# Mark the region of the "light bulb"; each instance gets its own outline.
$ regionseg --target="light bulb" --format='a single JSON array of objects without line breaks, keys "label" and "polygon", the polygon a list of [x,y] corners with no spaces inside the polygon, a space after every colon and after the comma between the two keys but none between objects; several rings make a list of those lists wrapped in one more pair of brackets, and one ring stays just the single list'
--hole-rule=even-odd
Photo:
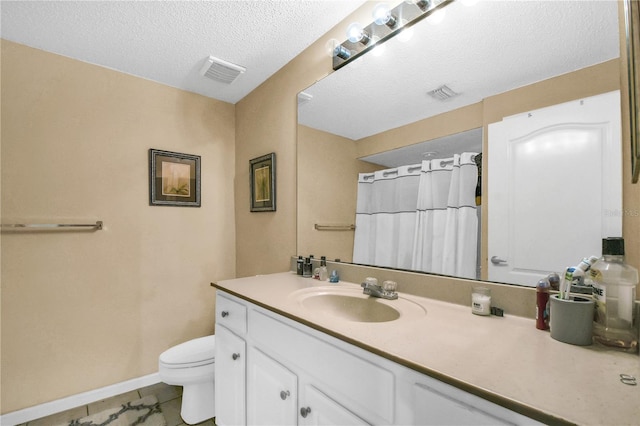
[{"label": "light bulb", "polygon": [[363,39],[364,34],[362,25],[356,22],[351,24],[350,24],[348,28],[347,29],[347,38],[350,42],[355,43]]},{"label": "light bulb", "polygon": [[377,25],[383,25],[385,24],[391,28],[395,27],[397,21],[395,17],[391,14],[390,9],[388,5],[384,3],[379,3],[374,9],[372,13],[374,21]]}]

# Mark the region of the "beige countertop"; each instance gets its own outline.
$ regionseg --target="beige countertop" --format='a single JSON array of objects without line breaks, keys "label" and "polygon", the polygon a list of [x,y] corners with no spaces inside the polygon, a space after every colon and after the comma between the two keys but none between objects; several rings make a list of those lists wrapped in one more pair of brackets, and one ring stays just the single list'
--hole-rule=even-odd
[{"label": "beige countertop", "polygon": [[561,343],[551,338],[549,332],[535,329],[535,320],[507,315],[503,317],[473,315],[469,307],[402,293],[400,286],[400,302],[414,302],[426,309],[426,315],[376,323],[365,323],[341,320],[329,315],[311,311],[302,306],[294,296],[311,287],[334,286],[359,289],[359,284],[342,282],[335,284],[299,277],[292,272],[220,281],[212,286],[399,363],[545,423],[567,423],[601,425],[640,425],[640,386],[629,386],[620,382],[620,373],[632,375],[640,380],[640,357],[595,346],[582,347]]}]

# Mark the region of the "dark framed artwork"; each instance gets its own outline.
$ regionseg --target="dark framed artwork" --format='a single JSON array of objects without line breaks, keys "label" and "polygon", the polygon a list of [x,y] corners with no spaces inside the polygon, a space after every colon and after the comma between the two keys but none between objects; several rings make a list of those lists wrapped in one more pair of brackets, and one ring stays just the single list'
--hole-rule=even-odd
[{"label": "dark framed artwork", "polygon": [[149,149],[149,174],[150,196],[150,205],[161,206],[201,207],[201,156],[153,149]]},{"label": "dark framed artwork", "polygon": [[275,153],[271,153],[266,155],[250,160],[250,187],[251,197],[250,212],[276,211],[276,194],[275,161]]},{"label": "dark framed artwork", "polygon": [[640,58],[640,5],[637,1],[627,0],[624,3],[626,34],[628,84],[629,94],[630,122],[631,131],[630,135],[631,147],[631,165],[632,183],[637,183],[640,175],[640,70],[638,66],[638,61]]}]

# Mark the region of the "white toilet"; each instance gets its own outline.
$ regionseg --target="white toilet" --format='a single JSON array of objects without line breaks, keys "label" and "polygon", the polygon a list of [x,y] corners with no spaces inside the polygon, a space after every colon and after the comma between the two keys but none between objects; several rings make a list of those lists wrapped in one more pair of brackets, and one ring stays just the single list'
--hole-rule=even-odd
[{"label": "white toilet", "polygon": [[214,395],[215,335],[190,340],[168,349],[159,356],[159,375],[162,382],[172,385],[183,386],[181,417],[187,424],[196,424],[215,416]]}]

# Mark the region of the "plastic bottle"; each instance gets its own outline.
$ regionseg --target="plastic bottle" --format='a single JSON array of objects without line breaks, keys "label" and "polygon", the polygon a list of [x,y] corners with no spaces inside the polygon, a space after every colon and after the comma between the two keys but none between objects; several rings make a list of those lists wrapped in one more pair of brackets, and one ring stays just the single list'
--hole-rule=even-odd
[{"label": "plastic bottle", "polygon": [[297,271],[296,269],[297,275],[303,276],[303,269],[304,261],[302,256],[298,256],[297,263]]},{"label": "plastic bottle", "polygon": [[306,257],[303,266],[303,277],[309,278],[312,277],[312,266],[311,259],[308,257]]},{"label": "plastic bottle", "polygon": [[326,257],[321,255],[321,259],[319,271],[319,275],[318,279],[321,281],[327,281],[329,276],[326,264]]},{"label": "plastic bottle", "polygon": [[589,275],[593,288],[593,294],[596,301],[596,307],[593,328],[594,338],[599,343],[633,353],[638,352],[638,332],[634,327],[634,308],[636,289],[638,282],[638,270],[625,263],[624,252],[624,240],[620,238],[605,238],[602,242],[602,251],[603,255],[593,266]]},{"label": "plastic bottle", "polygon": [[542,330],[549,330],[549,295],[550,283],[547,277],[538,281],[536,288],[536,328]]}]

